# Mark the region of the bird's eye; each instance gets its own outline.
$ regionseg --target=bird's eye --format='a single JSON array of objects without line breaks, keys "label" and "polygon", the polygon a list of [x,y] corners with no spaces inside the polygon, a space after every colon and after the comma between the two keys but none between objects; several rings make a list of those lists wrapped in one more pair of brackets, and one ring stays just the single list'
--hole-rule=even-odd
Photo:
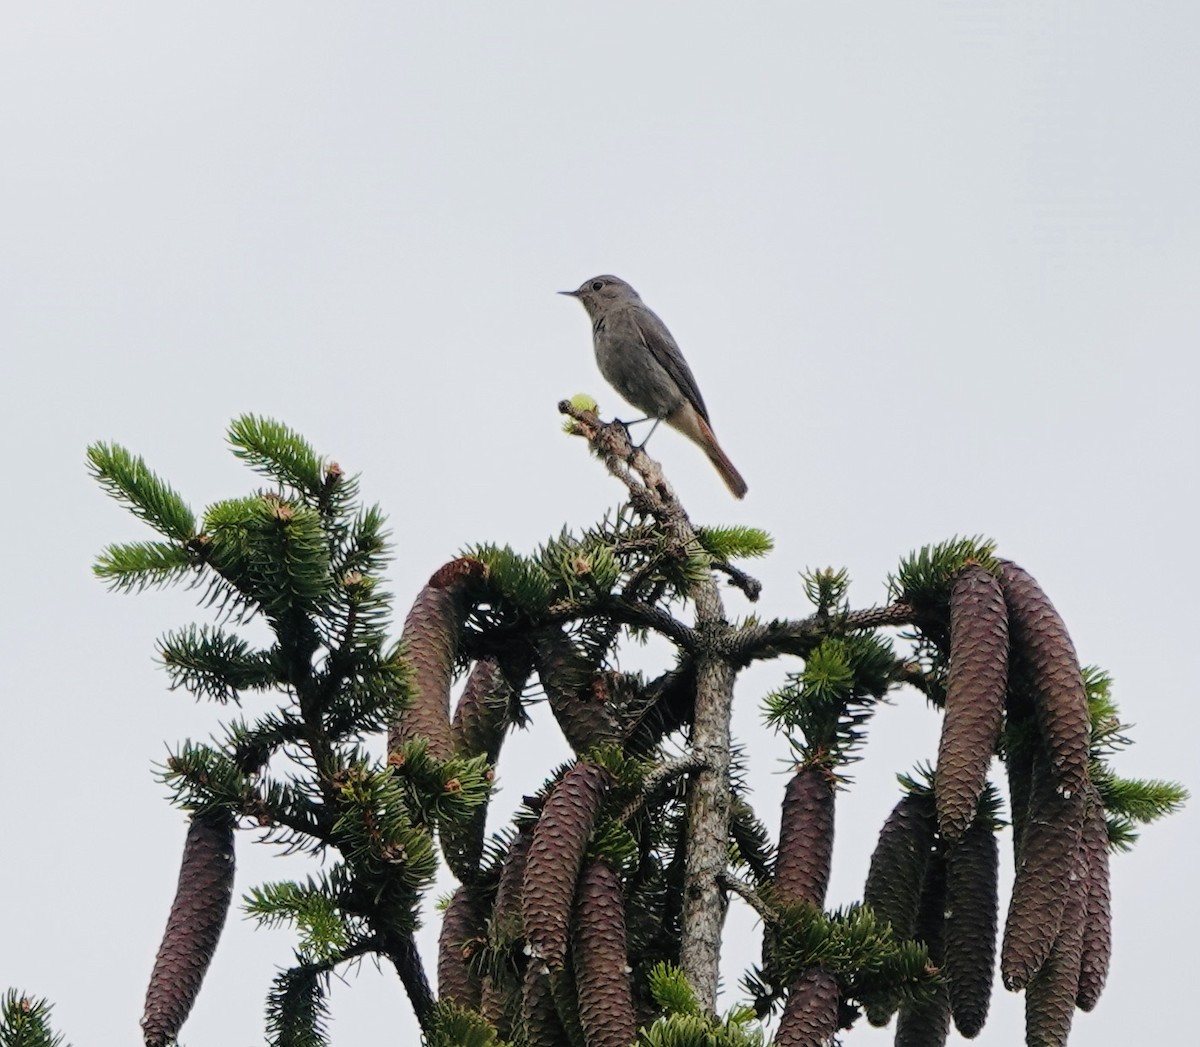
[{"label": "bird's eye", "polygon": [[604,285],[604,281],[597,280],[592,282],[591,287],[592,291],[600,291]]}]

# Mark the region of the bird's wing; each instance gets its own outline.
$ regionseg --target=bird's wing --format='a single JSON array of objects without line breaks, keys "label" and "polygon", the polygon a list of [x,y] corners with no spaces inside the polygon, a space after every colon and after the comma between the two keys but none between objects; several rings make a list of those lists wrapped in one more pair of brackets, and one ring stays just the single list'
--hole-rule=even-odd
[{"label": "bird's wing", "polygon": [[686,398],[706,422],[710,422],[707,410],[693,374],[672,336],[657,315],[648,310],[640,311],[635,315],[635,323],[644,345],[648,348],[652,355],[677,385]]}]

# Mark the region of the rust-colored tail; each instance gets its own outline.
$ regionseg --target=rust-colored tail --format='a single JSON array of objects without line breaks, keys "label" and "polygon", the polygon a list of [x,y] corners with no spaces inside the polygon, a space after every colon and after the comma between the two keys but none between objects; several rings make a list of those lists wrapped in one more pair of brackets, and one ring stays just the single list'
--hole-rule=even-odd
[{"label": "rust-colored tail", "polygon": [[721,448],[710,426],[701,414],[690,403],[686,403],[665,419],[667,423],[690,438],[702,448],[733,495],[739,499],[744,497],[748,489],[747,484]]}]

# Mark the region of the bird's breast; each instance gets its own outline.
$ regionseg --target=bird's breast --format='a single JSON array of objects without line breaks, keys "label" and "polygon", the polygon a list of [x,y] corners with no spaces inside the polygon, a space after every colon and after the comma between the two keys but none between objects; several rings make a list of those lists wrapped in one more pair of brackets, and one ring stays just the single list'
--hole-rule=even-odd
[{"label": "bird's breast", "polygon": [[651,417],[660,418],[672,413],[683,401],[684,397],[675,383],[639,338],[622,337],[614,327],[597,333],[594,343],[597,365],[602,375],[625,400]]}]

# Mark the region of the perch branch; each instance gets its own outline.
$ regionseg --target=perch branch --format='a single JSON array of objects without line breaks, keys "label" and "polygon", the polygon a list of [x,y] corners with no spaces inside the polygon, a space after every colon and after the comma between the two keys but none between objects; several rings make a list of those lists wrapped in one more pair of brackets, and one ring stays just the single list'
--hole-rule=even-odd
[{"label": "perch branch", "polygon": [[[679,961],[702,1007],[715,1014],[723,907],[718,877],[724,872],[730,820],[730,720],[735,670],[728,652],[732,630],[726,618],[715,576],[706,571],[689,592],[695,608],[695,646],[696,696],[690,735],[691,749],[702,765],[691,774],[687,794],[687,843],[681,943]],[[634,510],[650,515],[681,554],[699,545],[695,530],[658,465],[641,447],[634,448],[623,423],[603,423],[593,411],[580,411],[564,400],[558,410],[574,419],[577,433],[585,437],[612,474],[626,485]]]}]

